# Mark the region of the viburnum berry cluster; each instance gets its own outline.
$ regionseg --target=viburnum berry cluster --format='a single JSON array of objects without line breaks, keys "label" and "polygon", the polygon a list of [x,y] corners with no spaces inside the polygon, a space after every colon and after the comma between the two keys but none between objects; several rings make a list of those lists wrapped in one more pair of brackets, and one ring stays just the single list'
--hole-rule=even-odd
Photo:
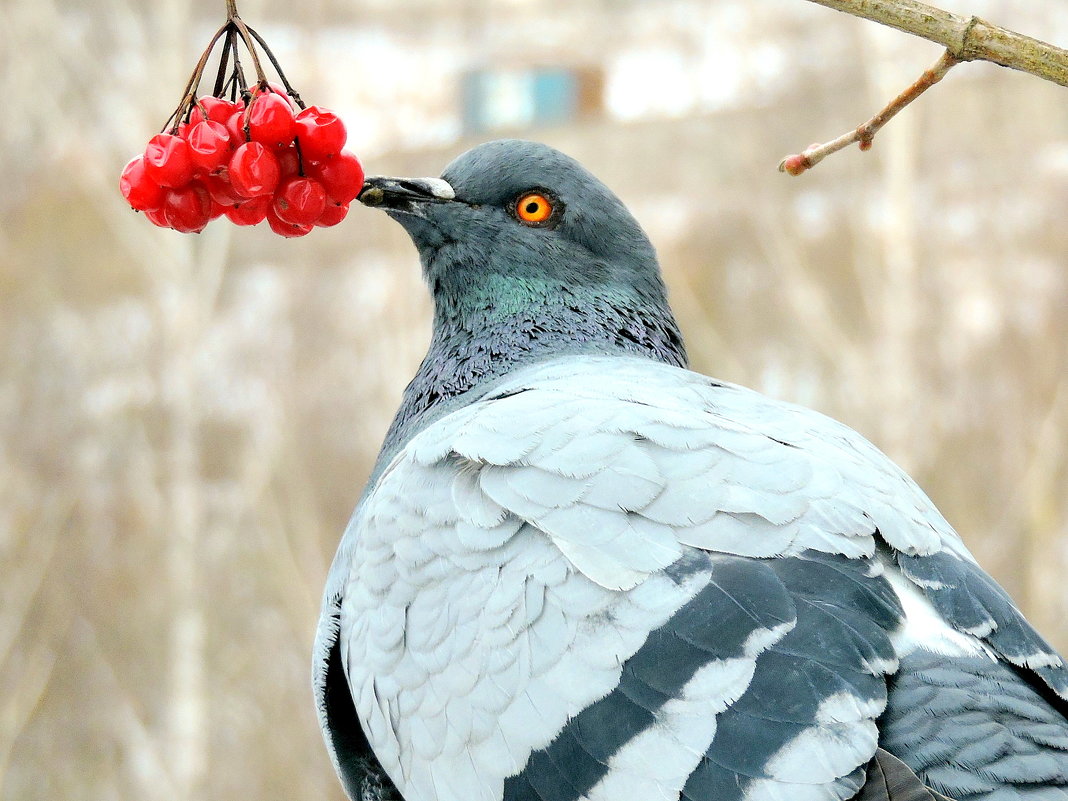
[{"label": "viburnum berry cluster", "polygon": [[[234,0],[227,0],[228,18],[210,42],[191,76],[180,104],[159,133],[150,140],[144,152],[131,160],[122,171],[118,185],[127,202],[156,225],[187,233],[200,233],[211,220],[224,216],[235,225],[250,226],[266,221],[273,232],[285,237],[306,236],[315,226],[330,227],[342,221],[363,186],[364,172],[356,156],[343,148],[347,138],[346,126],[335,113],[315,105],[306,107],[287,79],[264,40],[238,17]],[[217,42],[224,42],[213,94],[197,96],[203,71]],[[251,56],[258,81],[249,87],[237,51],[240,42]],[[254,43],[259,43],[278,73],[282,85],[267,81]]]}]

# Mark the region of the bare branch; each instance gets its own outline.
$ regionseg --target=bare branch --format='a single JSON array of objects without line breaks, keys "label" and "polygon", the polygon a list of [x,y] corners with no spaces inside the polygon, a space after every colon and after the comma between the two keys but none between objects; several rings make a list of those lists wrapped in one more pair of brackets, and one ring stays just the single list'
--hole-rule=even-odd
[{"label": "bare branch", "polygon": [[829,142],[822,144],[816,143],[811,145],[799,154],[788,156],[780,162],[778,170],[796,176],[817,164],[827,156],[857,142],[862,150],[870,149],[874,136],[883,126],[906,106],[917,98],[925,91],[943,78],[952,67],[961,62],[947,50],[933,67],[927,70],[918,79],[874,117],[856,128]]},{"label": "bare branch", "polygon": [[975,16],[966,17],[950,13],[914,0],[808,0],[820,5],[874,21],[943,45],[959,61],[983,60],[1022,71],[1068,87],[1068,51],[992,24]]}]

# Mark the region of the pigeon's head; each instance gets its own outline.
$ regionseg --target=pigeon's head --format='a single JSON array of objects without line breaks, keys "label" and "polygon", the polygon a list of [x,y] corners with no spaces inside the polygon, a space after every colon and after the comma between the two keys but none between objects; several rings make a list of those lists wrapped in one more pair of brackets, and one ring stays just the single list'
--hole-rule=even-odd
[{"label": "pigeon's head", "polygon": [[438,306],[491,299],[505,305],[566,290],[631,299],[631,305],[666,304],[654,249],[640,226],[616,195],[575,160],[546,145],[518,140],[499,140],[474,147],[447,166],[439,178],[409,179],[369,178],[359,198],[365,205],[381,208],[404,226],[418,248],[427,280]]},{"label": "pigeon's head", "polygon": [[605,185],[573,159],[543,144],[503,139],[475,147],[447,165],[440,178],[407,179],[374,177],[367,180],[359,198],[364,205],[383,209],[406,229],[419,251],[425,277],[434,299],[434,323],[429,352],[405,392],[404,400],[387,437],[383,459],[449,403],[523,365],[558,356],[593,353],[644,357],[684,367],[687,360],[681,334],[668,305],[653,245],[624,205]]}]

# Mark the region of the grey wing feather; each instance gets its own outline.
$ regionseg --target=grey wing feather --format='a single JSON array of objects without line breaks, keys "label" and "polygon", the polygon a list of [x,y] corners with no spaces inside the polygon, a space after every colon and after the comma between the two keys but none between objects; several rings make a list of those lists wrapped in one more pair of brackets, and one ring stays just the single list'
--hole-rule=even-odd
[{"label": "grey wing feather", "polygon": [[1020,676],[1021,668],[983,656],[967,657],[942,655],[917,650],[903,659],[902,668],[893,681],[887,712],[882,722],[884,747],[904,760],[932,786],[961,801],[976,799],[1068,799],[1068,726],[1053,694],[1036,679],[1030,682]]},{"label": "grey wing feather", "polygon": [[994,580],[971,561],[963,560],[951,553],[941,553],[918,557],[898,553],[896,558],[902,572],[921,588],[924,594],[950,625],[987,643],[1001,656],[1012,664],[1032,670],[1061,698],[1068,699],[1068,671],[1062,659],[1026,620],[1007,594]]},{"label": "grey wing feather", "polygon": [[[779,798],[851,798],[861,787],[864,765],[875,751],[877,738],[875,720],[882,712],[887,698],[883,673],[897,664],[889,633],[900,620],[901,610],[894,593],[885,581],[867,576],[865,562],[810,551],[798,557],[771,561],[770,566],[793,598],[797,612],[796,626],[761,657],[747,692],[717,718],[717,732],[705,760],[688,780],[683,795],[690,799]],[[807,795],[817,787],[823,788],[818,795]]]},{"label": "grey wing feather", "polygon": [[[818,787],[822,798],[850,798],[859,788],[864,766],[875,748],[875,719],[885,704],[885,681],[873,664],[893,664],[893,650],[883,624],[896,622],[900,611],[889,585],[864,586],[861,569],[841,558],[817,554],[768,562],[724,555],[694,558],[711,568],[704,588],[662,626],[651,631],[642,648],[624,663],[619,683],[611,693],[570,720],[548,747],[532,754],[522,772],[505,781],[505,800],[573,801],[579,798],[644,797],[624,791],[650,781],[650,767],[640,753],[666,745],[674,748],[674,772],[665,774],[662,763],[651,771],[663,784],[646,789],[648,794],[700,799],[789,798]],[[872,619],[857,618],[828,633],[804,575],[818,573],[821,586],[851,569],[857,576],[826,595],[828,605],[871,607]],[[695,693],[699,709],[692,720],[673,717],[671,711]],[[841,637],[850,645],[826,650]],[[788,687],[781,683],[786,676],[794,678]]]}]

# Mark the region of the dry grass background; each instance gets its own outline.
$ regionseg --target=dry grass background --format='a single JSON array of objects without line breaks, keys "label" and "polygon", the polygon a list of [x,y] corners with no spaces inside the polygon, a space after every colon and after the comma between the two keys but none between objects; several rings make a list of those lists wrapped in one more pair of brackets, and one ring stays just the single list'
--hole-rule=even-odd
[{"label": "dry grass background", "polygon": [[[317,732],[308,684],[309,652],[324,572],[401,391],[427,341],[429,305],[405,234],[383,216],[357,208],[343,226],[295,242],[217,225],[198,238],[156,230],[123,207],[114,186],[118,170],[165,118],[203,41],[222,15],[222,2],[102,0],[76,3],[0,1],[0,66],[7,113],[0,135],[0,530],[0,799],[341,799]],[[569,126],[511,131],[564,148],[605,178],[635,210],[658,246],[696,369],[816,407],[855,426],[907,467],[1046,635],[1066,649],[1068,374],[1068,105],[1065,90],[991,67],[964,65],[881,134],[872,153],[845,152],[798,180],[774,172],[780,156],[857,124],[939,55],[936,47],[794,0],[748,2],[533,2],[290,3],[244,0],[241,10],[277,47],[306,98],[351,111],[352,144],[375,173],[433,174],[471,142],[430,123],[454,104],[460,68],[498,61],[611,65],[621,51],[651,46],[696,59],[702,31],[726,25],[750,55],[744,71],[720,76],[742,87],[733,101],[663,110],[623,122],[604,117]],[[947,6],[1068,46],[1068,8],[1052,0],[955,0]],[[418,69],[387,97],[388,46],[403,48]],[[338,74],[337,52],[349,53],[355,74]]]}]

